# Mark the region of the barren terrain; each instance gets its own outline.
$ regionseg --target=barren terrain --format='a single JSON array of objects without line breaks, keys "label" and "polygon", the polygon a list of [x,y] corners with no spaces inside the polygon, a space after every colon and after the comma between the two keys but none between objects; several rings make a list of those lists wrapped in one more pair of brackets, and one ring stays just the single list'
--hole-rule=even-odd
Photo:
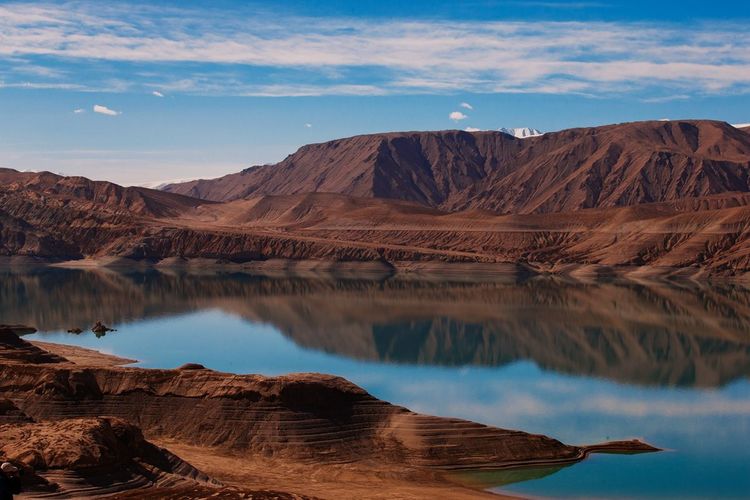
[{"label": "barren terrain", "polygon": [[[423,264],[450,263],[487,264],[477,272],[522,273],[743,278],[750,269],[748,230],[750,219],[750,134],[718,122],[648,122],[567,131],[521,140],[499,133],[431,133],[366,136],[306,147],[277,166],[259,167],[229,179],[171,186],[167,190],[230,201],[216,202],[142,188],[127,188],[83,178],[0,170],[0,256],[78,262],[74,265],[125,264],[199,265],[230,264],[280,269],[290,266],[339,268],[363,263],[378,271],[425,269]],[[387,193],[378,192],[374,173],[394,182],[407,173],[416,190],[423,175],[435,184],[412,195],[398,183]],[[220,195],[193,189],[197,185],[241,187],[263,173],[258,187]],[[384,173],[377,144],[397,149],[399,159]],[[482,172],[466,173],[469,163]],[[367,178],[365,192],[355,188]]]},{"label": "barren terrain", "polygon": [[26,471],[25,482],[29,493],[50,496],[87,496],[118,493],[153,497],[208,496],[215,493],[221,498],[278,498],[431,498],[438,494],[459,498],[480,498],[492,496],[450,481],[447,471],[471,470],[572,463],[595,451],[656,451],[640,441],[615,442],[596,446],[570,446],[544,436],[495,428],[457,419],[424,416],[378,400],[342,378],[318,374],[296,374],[279,377],[218,373],[190,363],[177,370],[151,370],[117,367],[124,361],[116,357],[108,366],[99,356],[93,364],[91,352],[76,353],[68,346],[58,350],[71,358],[63,358],[52,344],[33,345],[19,338],[12,327],[0,328],[0,429],[5,437],[0,447],[0,459],[14,461]]}]

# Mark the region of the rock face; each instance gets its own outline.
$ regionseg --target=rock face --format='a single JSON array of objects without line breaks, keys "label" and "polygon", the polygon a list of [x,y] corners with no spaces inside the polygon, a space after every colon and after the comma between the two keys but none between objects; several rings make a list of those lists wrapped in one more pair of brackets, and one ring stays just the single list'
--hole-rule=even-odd
[{"label": "rock face", "polygon": [[[393,465],[415,471],[419,478],[437,480],[432,471],[504,467],[537,464],[564,464],[580,460],[598,448],[570,446],[548,437],[494,428],[463,420],[423,416],[376,399],[358,387],[341,378],[318,374],[300,374],[278,377],[224,374],[202,369],[154,370],[77,366],[63,359],[53,364],[36,364],[10,357],[0,361],[0,391],[9,401],[5,413],[21,412],[37,422],[0,426],[4,440],[0,445],[0,456],[26,464],[67,495],[103,494],[110,488],[136,488],[183,487],[188,479],[208,488],[220,486],[169,452],[146,442],[142,436],[195,446],[232,456],[238,463],[260,457],[307,467],[309,473],[321,467],[356,463],[366,460],[369,467]],[[623,451],[656,451],[651,447],[638,441],[605,445]],[[49,470],[66,474],[44,475]]]},{"label": "rock face", "polygon": [[0,447],[0,453],[14,461],[19,461],[37,470],[58,469],[85,469],[99,466],[116,465],[137,457],[148,459],[159,455],[159,450],[145,441],[140,431],[135,427],[119,419],[108,417],[102,418],[91,418],[69,419],[46,423],[34,423],[17,426],[4,426],[2,429],[4,441]]},{"label": "rock face", "polygon": [[110,417],[72,418],[34,423],[29,419],[8,423],[0,417],[0,434],[4,437],[0,447],[0,460],[13,462],[23,470],[24,493],[47,498],[98,498],[105,494],[108,498],[254,498],[299,499],[303,496],[269,491],[249,491],[226,486],[205,474],[170,452],[145,440],[139,428],[118,418]]},{"label": "rock face", "polygon": [[469,133],[460,131],[391,133],[360,136],[305,146],[276,165],[259,166],[220,178],[168,185],[164,190],[209,200],[226,201],[262,194],[286,195],[313,192],[337,193],[357,197],[387,198],[416,202],[430,207],[452,210],[477,208],[503,213],[547,213],[590,208],[604,208],[664,201],[736,191],[749,192],[750,137],[726,123],[703,121],[672,121],[668,122],[643,122],[584,129],[573,129],[522,139],[500,132]]}]

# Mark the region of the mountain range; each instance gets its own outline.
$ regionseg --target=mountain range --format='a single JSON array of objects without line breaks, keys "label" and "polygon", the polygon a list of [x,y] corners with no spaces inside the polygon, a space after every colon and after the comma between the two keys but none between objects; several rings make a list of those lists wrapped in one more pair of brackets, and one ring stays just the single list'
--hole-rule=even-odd
[{"label": "mountain range", "polygon": [[722,122],[696,121],[644,122],[563,131],[522,139],[500,132],[414,132],[365,135],[305,146],[278,164],[252,167],[241,172],[214,179],[166,185],[164,191],[215,201],[229,201],[257,195],[287,195],[314,192],[336,193],[356,197],[403,200],[448,211],[479,209],[505,214],[548,213],[594,208],[607,208],[750,190],[750,135]]},{"label": "mountain range", "polygon": [[245,263],[275,260],[338,263],[356,261],[401,268],[415,262],[459,262],[514,265],[535,272],[571,272],[572,268],[607,274],[622,269],[656,269],[660,272],[741,276],[750,270],[750,249],[747,236],[750,223],[750,132],[718,121],[687,120],[638,122],[567,130],[521,139],[502,132],[396,132],[358,136],[305,146],[275,165],[256,166],[224,177],[170,184],[161,191],[51,174],[0,169],[0,255],[54,259],[125,258],[148,262],[205,259]]}]

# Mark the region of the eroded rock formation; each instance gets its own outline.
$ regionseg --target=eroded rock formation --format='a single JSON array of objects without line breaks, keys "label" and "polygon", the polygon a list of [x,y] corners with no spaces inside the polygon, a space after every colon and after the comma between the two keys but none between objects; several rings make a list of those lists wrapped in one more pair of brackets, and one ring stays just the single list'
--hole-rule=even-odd
[{"label": "eroded rock formation", "polygon": [[[340,378],[317,374],[299,374],[272,378],[253,375],[238,376],[201,369],[151,370],[77,365],[64,358],[41,364],[12,354],[19,349],[33,349],[9,331],[0,331],[0,394],[11,403],[4,403],[5,414],[23,414],[38,423],[16,421],[1,428],[8,437],[0,448],[0,453],[40,472],[48,488],[77,495],[106,492],[108,487],[123,489],[188,487],[223,488],[172,454],[145,441],[141,435],[164,442],[184,443],[239,460],[261,459],[290,464],[312,471],[334,467],[355,469],[364,461],[374,467],[400,467],[428,485],[447,483],[439,471],[508,467],[546,463],[568,463],[578,461],[598,448],[571,446],[544,436],[494,428],[463,420],[424,416],[376,399],[360,388]],[[609,446],[628,451],[654,451],[652,447],[634,440]]]}]

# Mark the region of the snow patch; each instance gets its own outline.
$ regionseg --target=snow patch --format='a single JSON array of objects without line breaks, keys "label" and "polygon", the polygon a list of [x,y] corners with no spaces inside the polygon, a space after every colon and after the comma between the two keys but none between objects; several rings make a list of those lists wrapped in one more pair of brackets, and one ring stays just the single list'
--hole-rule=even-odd
[{"label": "snow patch", "polygon": [[525,127],[520,128],[500,128],[499,131],[517,138],[525,138],[539,136],[544,134],[537,129]]}]

